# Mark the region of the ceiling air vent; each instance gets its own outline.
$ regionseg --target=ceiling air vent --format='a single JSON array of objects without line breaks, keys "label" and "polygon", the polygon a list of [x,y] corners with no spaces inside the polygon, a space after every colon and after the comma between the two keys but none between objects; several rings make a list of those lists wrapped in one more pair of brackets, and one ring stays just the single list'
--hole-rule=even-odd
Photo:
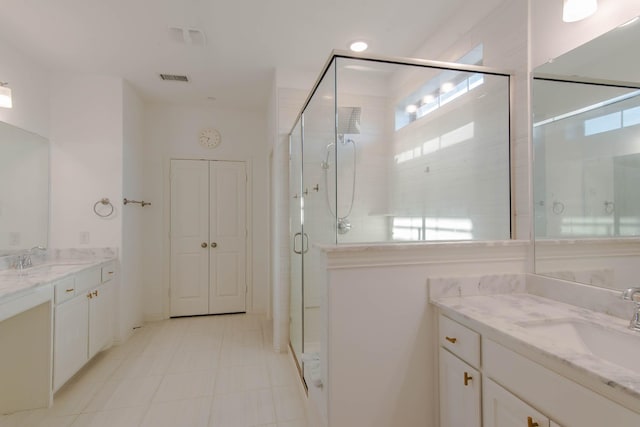
[{"label": "ceiling air vent", "polygon": [[188,76],[184,75],[163,74],[160,74],[160,78],[163,80],[168,81],[189,82]]}]

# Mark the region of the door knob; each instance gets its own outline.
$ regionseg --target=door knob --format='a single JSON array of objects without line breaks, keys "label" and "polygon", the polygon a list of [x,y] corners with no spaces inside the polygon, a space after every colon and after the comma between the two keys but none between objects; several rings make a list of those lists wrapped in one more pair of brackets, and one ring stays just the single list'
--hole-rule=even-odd
[{"label": "door knob", "polygon": [[210,246],[213,248],[216,248],[217,247],[217,243],[216,242],[212,242]]},{"label": "door knob", "polygon": [[207,244],[206,242],[202,242],[201,245],[202,248],[207,248]]}]

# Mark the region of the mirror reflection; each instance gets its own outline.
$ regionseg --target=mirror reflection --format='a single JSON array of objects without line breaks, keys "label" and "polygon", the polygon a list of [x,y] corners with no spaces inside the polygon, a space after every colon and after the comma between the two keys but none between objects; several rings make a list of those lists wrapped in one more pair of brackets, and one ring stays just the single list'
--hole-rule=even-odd
[{"label": "mirror reflection", "polygon": [[47,246],[48,236],[49,187],[49,144],[45,138],[0,121],[0,256],[31,248],[38,245]]},{"label": "mirror reflection", "polygon": [[629,46],[640,37],[640,24],[618,28],[536,69],[532,89],[534,167],[533,172],[533,188],[535,223],[536,273],[603,287],[625,288],[636,282],[632,266],[637,265],[640,248],[640,202],[637,191],[640,184],[640,83],[638,58],[630,54]]}]

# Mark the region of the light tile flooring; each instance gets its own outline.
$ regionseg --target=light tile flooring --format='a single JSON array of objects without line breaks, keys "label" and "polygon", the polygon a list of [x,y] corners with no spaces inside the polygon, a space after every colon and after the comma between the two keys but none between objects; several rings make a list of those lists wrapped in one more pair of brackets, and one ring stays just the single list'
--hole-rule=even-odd
[{"label": "light tile flooring", "polygon": [[33,427],[102,426],[106,427],[143,426],[197,427],[201,426],[224,427],[307,427],[304,399],[288,354],[275,354],[271,348],[271,324],[261,316],[245,315],[225,315],[174,319],[145,324],[125,343],[99,354],[54,396],[54,404],[51,408],[17,413],[0,418],[0,427]]}]

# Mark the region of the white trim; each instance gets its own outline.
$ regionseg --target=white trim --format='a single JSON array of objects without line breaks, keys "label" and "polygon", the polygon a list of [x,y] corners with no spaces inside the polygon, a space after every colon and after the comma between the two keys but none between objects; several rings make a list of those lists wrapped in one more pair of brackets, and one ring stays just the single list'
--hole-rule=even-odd
[{"label": "white trim", "polygon": [[509,261],[520,262],[526,267],[531,245],[529,240],[512,240],[510,241],[471,242],[404,243],[385,243],[377,244],[317,246],[327,255],[327,269],[332,269],[376,267],[445,264],[458,264],[482,261],[489,262]]}]

